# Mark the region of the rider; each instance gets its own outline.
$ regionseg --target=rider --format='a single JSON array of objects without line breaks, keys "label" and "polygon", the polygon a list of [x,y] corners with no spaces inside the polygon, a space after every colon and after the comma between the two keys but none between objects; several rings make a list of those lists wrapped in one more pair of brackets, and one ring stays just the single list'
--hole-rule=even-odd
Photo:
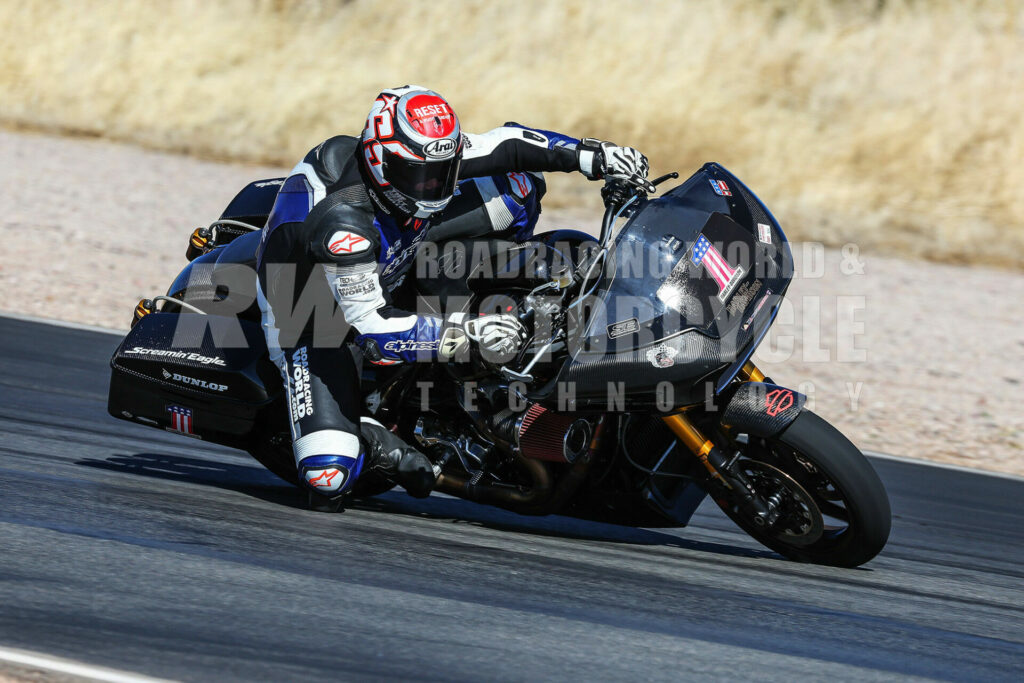
[{"label": "rider", "polygon": [[308,489],[311,508],[334,510],[364,468],[381,470],[394,478],[414,497],[428,496],[438,476],[428,459],[375,421],[362,417],[357,367],[349,348],[335,335],[325,340],[300,299],[309,295],[326,297],[358,334],[355,340],[369,362],[385,365],[425,359],[449,358],[472,344],[484,351],[519,349],[527,336],[515,316],[496,314],[465,320],[457,314],[444,319],[394,309],[389,294],[403,281],[418,246],[427,234],[469,237],[493,232],[520,240],[530,237],[539,213],[544,171],[580,172],[590,179],[616,177],[647,185],[648,161],[637,150],[591,139],[578,140],[564,135],[510,123],[481,135],[463,132],[451,105],[436,92],[414,85],[381,91],[374,103],[360,138],[336,135],[311,150],[284,181],[262,234],[258,255],[259,299],[270,356],[281,371],[288,395],[294,456],[300,479]]}]

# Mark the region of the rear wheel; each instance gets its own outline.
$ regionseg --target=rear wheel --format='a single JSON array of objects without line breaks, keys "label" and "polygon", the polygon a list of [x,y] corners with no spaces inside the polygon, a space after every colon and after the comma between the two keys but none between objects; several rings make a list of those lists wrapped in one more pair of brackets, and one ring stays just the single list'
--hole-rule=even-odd
[{"label": "rear wheel", "polygon": [[891,524],[890,504],[882,482],[861,452],[837,430],[817,415],[804,410],[781,435],[771,438],[751,437],[733,444],[740,457],[733,466],[744,474],[762,500],[767,501],[774,515],[767,525],[726,497],[717,501],[727,515],[750,535],[766,546],[794,560],[834,566],[854,567],[869,561],[881,551],[889,536]]}]

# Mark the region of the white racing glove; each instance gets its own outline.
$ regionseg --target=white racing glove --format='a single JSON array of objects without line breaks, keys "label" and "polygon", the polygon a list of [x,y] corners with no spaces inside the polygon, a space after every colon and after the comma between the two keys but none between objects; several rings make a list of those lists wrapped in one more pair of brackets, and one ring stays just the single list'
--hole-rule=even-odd
[{"label": "white racing glove", "polygon": [[641,188],[648,192],[656,192],[656,187],[648,180],[649,166],[647,158],[636,149],[629,147],[622,147],[609,142],[604,142],[591,138],[584,138],[578,147],[578,154],[581,170],[588,178],[595,179],[607,178],[621,180]]},{"label": "white racing glove", "polygon": [[514,315],[502,314],[490,314],[466,319],[461,313],[449,318],[449,323],[455,323],[443,333],[439,347],[438,354],[442,359],[449,360],[465,352],[470,342],[475,343],[488,360],[494,360],[498,357],[508,358],[519,352],[528,339],[527,330]]}]

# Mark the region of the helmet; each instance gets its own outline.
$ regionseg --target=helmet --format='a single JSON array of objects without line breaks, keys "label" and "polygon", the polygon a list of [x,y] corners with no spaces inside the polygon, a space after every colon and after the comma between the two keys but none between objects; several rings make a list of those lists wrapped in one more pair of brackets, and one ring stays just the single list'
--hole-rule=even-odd
[{"label": "helmet", "polygon": [[454,193],[463,151],[463,145],[458,119],[446,100],[435,92],[418,86],[405,86],[395,89],[385,90],[378,95],[368,116],[362,137],[362,147],[370,197],[386,212],[408,217],[425,218],[444,209]]}]

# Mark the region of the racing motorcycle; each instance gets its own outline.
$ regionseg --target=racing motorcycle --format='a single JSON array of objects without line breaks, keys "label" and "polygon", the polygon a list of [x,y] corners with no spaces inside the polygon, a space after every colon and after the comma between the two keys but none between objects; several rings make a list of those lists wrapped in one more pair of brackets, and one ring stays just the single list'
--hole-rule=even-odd
[{"label": "racing motorcycle", "polygon": [[[539,234],[523,244],[485,238],[481,256],[452,277],[411,277],[400,290],[428,311],[456,300],[468,312],[513,311],[533,334],[521,351],[496,360],[476,354],[461,363],[361,364],[361,388],[368,414],[423,451],[439,470],[437,491],[528,515],[558,514],[637,527],[683,527],[708,494],[735,523],[760,543],[792,560],[850,567],[868,562],[884,548],[891,526],[890,504],[881,481],[862,453],[836,429],[805,407],[806,397],[767,379],[750,358],[774,321],[793,274],[791,248],[777,221],[751,190],[721,165],[709,162],[684,182],[655,198],[623,183],[608,182],[601,191],[605,209],[598,238],[571,229]],[[113,355],[108,410],[114,417],[245,450],[280,478],[298,486],[292,453],[286,401],[279,371],[269,360],[256,303],[255,252],[282,178],[259,180],[242,189],[216,222],[191,234],[188,263],[164,295],[139,302],[130,331]],[[395,486],[388,478],[368,471],[356,481],[353,497],[377,495]],[[659,184],[678,177],[674,172],[654,181]]]}]

